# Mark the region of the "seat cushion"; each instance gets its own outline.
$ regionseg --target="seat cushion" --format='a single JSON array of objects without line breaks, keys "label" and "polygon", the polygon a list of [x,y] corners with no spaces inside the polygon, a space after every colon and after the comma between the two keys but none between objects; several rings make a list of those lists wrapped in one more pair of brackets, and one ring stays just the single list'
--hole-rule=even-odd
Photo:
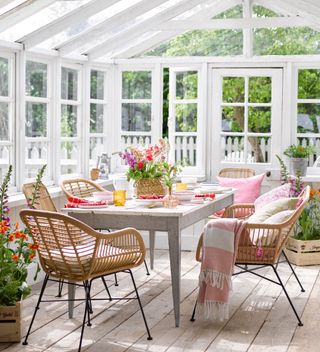
[{"label": "seat cushion", "polygon": [[234,204],[245,203],[253,203],[260,195],[261,189],[261,185],[264,178],[264,174],[260,174],[252,177],[244,178],[229,178],[217,177],[220,186],[225,187],[231,187],[237,189],[234,198]]},{"label": "seat cushion", "polygon": [[299,198],[282,198],[277,200],[276,200],[269,203],[260,209],[255,212],[248,220],[248,223],[264,223],[267,219],[280,212],[282,212],[288,210],[293,210],[296,208]]},{"label": "seat cushion", "polygon": [[285,198],[289,198],[290,196],[291,183],[286,183],[267,192],[263,194],[256,199],[254,203],[255,209],[256,211],[260,209],[266,205],[278,199]]}]

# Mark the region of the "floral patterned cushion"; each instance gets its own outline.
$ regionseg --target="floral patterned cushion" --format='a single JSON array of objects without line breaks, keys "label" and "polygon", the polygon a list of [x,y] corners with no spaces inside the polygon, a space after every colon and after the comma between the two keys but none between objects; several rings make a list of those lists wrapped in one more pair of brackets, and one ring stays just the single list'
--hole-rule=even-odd
[{"label": "floral patterned cushion", "polygon": [[290,196],[291,183],[287,183],[283,185],[282,185],[271,190],[270,191],[263,194],[255,200],[254,204],[255,208],[256,211],[260,209],[266,205],[278,199],[285,198],[289,198]]}]

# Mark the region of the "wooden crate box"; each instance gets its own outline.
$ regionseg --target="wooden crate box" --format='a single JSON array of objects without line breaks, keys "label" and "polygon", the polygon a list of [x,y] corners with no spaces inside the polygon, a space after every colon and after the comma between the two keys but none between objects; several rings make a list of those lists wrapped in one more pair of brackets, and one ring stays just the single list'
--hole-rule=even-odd
[{"label": "wooden crate box", "polygon": [[20,302],[16,302],[16,306],[0,306],[0,342],[20,342],[21,336],[21,309]]},{"label": "wooden crate box", "polygon": [[316,265],[320,264],[320,240],[309,240],[307,241],[299,240],[289,237],[286,245],[285,252],[288,257],[289,261],[294,264],[303,266],[304,265]]}]

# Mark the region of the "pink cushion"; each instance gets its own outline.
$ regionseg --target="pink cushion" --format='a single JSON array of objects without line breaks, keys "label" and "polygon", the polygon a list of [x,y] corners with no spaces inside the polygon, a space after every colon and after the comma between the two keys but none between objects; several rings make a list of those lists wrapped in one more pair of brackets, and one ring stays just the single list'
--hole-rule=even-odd
[{"label": "pink cushion", "polygon": [[258,197],[254,203],[255,209],[255,210],[259,210],[259,209],[275,200],[283,198],[289,198],[290,194],[291,184],[287,183],[283,185],[282,185],[271,190],[263,194],[259,197]]},{"label": "pink cushion", "polygon": [[217,177],[220,186],[225,187],[229,187],[236,188],[237,190],[234,196],[234,204],[243,203],[253,203],[259,197],[261,189],[261,185],[265,174],[260,174],[262,175],[257,175],[252,177],[244,178],[229,178]]}]

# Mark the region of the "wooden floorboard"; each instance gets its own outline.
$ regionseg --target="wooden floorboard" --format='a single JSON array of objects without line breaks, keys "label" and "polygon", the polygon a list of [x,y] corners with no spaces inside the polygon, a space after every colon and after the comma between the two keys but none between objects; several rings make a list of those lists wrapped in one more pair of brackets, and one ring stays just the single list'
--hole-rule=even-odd
[{"label": "wooden floorboard", "polygon": [[[190,317],[197,294],[197,280],[199,272],[199,265],[194,259],[194,253],[183,252],[182,259],[181,326],[175,329],[174,322],[168,253],[165,251],[156,251],[155,269],[147,277],[144,266],[137,268],[134,273],[137,284],[153,339],[147,342],[145,329],[139,308],[136,300],[108,301],[94,301],[92,327],[86,327],[83,342],[83,351],[94,352],[102,351],[119,352],[131,351],[166,352],[200,352],[204,351],[213,352],[232,351],[247,352],[314,352],[319,351],[318,333],[320,322],[320,284],[319,267],[297,267],[297,272],[307,292],[302,292],[286,263],[279,266],[279,272],[303,322],[304,327],[298,327],[296,319],[280,286],[249,274],[243,274],[233,278],[233,290],[230,300],[230,319],[224,322],[204,321],[198,318],[191,324]],[[38,313],[28,347],[17,344],[0,344],[0,351],[9,352],[40,352],[77,351],[84,306],[81,302],[77,303],[73,319],[69,319],[67,313],[67,302],[44,303]],[[113,276],[108,277],[108,283],[112,295],[128,297],[132,296],[133,290],[130,275],[118,274],[119,286],[115,288]],[[24,334],[30,322],[40,285],[34,287],[33,295],[23,302],[23,328]],[[92,295],[96,298],[107,297],[100,279],[92,287]],[[55,297],[57,293],[57,284],[50,284],[46,293],[46,299]],[[261,271],[272,279],[274,274],[270,268],[265,268]],[[76,290],[76,298],[83,297],[82,287]],[[64,287],[62,300],[68,294]]]}]

